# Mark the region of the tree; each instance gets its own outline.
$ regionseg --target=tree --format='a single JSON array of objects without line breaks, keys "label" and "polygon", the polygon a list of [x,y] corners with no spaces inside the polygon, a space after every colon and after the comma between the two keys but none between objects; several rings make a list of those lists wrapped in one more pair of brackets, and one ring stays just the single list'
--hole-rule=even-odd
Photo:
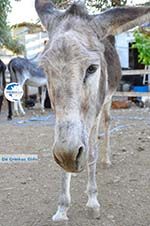
[{"label": "tree", "polygon": [[142,28],[137,29],[134,33],[135,41],[135,42],[132,46],[133,48],[137,48],[139,55],[138,54],[139,60],[139,62],[144,64],[146,65],[150,65],[150,29]]},{"label": "tree", "polygon": [[[90,9],[92,7],[94,9],[102,11],[102,10],[112,7],[118,6],[122,6],[126,4],[127,2],[127,0],[87,0],[86,3]],[[65,8],[70,4],[70,0],[53,0],[54,3],[60,7]]]},{"label": "tree", "polygon": [[11,10],[10,0],[0,0],[0,47],[6,46],[5,47],[8,49],[17,54],[19,54],[23,52],[24,50],[24,46],[19,43],[18,40],[13,38],[11,34],[11,30],[10,27],[7,22],[7,16],[8,14]]},{"label": "tree", "polygon": [[87,3],[88,6],[96,9],[97,10],[103,11],[104,10],[108,8],[118,6],[122,6],[126,4],[127,2],[127,0],[88,0]]}]

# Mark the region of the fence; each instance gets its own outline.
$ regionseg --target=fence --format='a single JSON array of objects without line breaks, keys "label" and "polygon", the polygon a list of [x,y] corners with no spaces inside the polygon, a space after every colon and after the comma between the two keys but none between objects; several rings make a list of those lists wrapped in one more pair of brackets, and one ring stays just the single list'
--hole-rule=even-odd
[{"label": "fence", "polygon": [[[146,96],[150,97],[150,92],[137,92],[129,91],[131,92],[126,92],[120,91],[122,92],[117,91],[114,95],[114,96],[127,97],[137,97]],[[131,75],[129,76],[138,75],[143,75],[148,74],[150,77],[150,69],[145,69],[147,70],[143,69],[145,70],[124,70],[122,71],[122,75]]]}]

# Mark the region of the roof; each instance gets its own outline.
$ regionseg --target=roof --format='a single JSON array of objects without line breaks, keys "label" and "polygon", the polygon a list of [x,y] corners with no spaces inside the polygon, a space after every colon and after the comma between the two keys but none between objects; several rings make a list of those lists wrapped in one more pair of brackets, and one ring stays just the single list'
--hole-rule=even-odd
[{"label": "roof", "polygon": [[25,22],[21,22],[23,23],[19,23],[12,26],[11,28],[14,29],[25,27],[29,28],[28,29],[28,33],[30,34],[35,33],[42,31],[44,31],[43,27],[41,26],[43,25],[33,23]]}]

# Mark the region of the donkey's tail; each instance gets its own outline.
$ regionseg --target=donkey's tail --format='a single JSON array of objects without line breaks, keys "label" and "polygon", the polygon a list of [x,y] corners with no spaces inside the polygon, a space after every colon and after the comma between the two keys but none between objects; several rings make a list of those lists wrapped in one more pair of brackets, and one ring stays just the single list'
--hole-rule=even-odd
[{"label": "donkey's tail", "polygon": [[11,60],[8,65],[8,69],[10,76],[10,82],[18,82],[16,71],[14,67],[13,66],[13,61]]}]

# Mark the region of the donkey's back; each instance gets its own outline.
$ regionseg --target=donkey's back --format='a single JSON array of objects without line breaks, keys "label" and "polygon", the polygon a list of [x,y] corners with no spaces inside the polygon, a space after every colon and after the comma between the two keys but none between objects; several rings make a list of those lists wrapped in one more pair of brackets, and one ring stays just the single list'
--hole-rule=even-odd
[{"label": "donkey's back", "polygon": [[16,80],[22,77],[27,77],[29,79],[45,79],[45,74],[42,68],[40,67],[36,64],[32,62],[26,58],[16,57],[18,58],[14,58],[9,62],[8,67],[8,69],[10,73],[10,74],[13,78],[11,79],[15,79],[14,76],[17,76]]}]

